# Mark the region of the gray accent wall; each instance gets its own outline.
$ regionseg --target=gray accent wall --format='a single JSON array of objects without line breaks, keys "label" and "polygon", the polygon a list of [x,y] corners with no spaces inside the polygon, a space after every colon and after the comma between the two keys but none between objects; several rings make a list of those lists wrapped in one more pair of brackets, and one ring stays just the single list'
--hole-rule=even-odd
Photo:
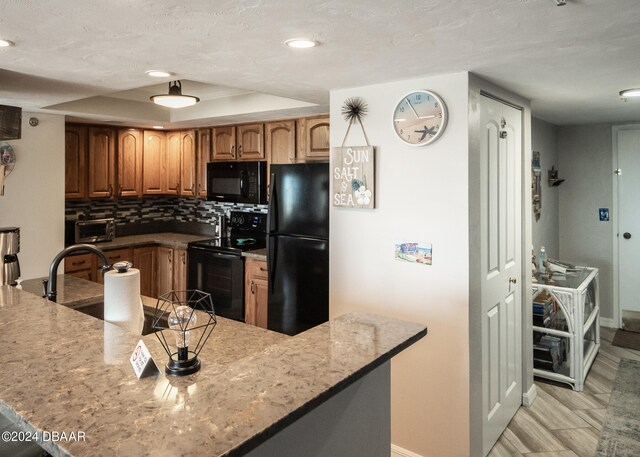
[{"label": "gray accent wall", "polygon": [[599,268],[601,317],[613,319],[613,222],[599,222],[598,208],[604,207],[612,209],[613,201],[612,128],[612,124],[596,124],[592,125],[562,126],[558,130],[558,147],[559,167],[562,177],[566,180],[559,189],[559,235],[560,259],[577,264]]},{"label": "gray accent wall", "polygon": [[[541,195],[542,211],[538,221],[532,213],[532,236],[534,253],[538,253],[541,246],[545,246],[547,254],[550,258],[559,259],[560,254],[559,241],[559,194],[562,190],[564,183],[559,187],[550,187],[548,183],[548,171],[553,165],[557,169],[559,168],[557,142],[559,128],[555,125],[533,117],[532,122],[532,150],[540,152],[542,173],[542,188]],[[566,173],[564,169],[559,169],[559,177],[564,178]]]}]

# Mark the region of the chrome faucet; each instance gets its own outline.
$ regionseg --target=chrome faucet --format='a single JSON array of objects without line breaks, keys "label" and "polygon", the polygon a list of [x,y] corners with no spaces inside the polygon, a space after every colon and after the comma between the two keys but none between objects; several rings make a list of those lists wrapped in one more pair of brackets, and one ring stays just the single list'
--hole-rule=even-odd
[{"label": "chrome faucet", "polygon": [[84,251],[96,254],[100,259],[102,263],[101,268],[103,274],[111,268],[107,258],[103,251],[93,245],[87,244],[76,244],[68,247],[59,252],[54,258],[50,266],[48,279],[43,280],[43,287],[46,297],[51,301],[56,301],[57,297],[57,271],[61,261],[70,254]]}]

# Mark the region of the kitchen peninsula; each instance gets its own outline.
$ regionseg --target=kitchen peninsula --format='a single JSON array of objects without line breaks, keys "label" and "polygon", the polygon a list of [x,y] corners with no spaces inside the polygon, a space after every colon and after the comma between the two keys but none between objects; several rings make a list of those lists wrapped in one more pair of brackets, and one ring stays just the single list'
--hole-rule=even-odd
[{"label": "kitchen peninsula", "polygon": [[[165,356],[154,334],[142,337],[161,370],[160,374],[137,380],[128,359],[140,337],[26,291],[7,286],[0,286],[0,362],[4,366],[0,391],[0,412],[27,431],[85,432],[86,441],[47,441],[38,443],[54,456],[115,455],[157,456],[166,455],[248,456],[345,455],[388,456],[390,447],[389,426],[389,359],[424,336],[427,330],[423,325],[367,314],[347,314],[292,337],[221,318],[201,355],[202,370],[183,379],[167,377],[163,370]],[[78,293],[72,300],[87,300]],[[117,337],[104,339],[115,331]]]}]

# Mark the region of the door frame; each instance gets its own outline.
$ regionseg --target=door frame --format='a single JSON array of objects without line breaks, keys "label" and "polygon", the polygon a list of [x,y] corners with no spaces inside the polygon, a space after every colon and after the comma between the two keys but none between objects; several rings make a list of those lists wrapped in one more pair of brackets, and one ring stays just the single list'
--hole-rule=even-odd
[{"label": "door frame", "polygon": [[613,276],[612,280],[613,304],[613,316],[612,320],[600,318],[601,325],[618,328],[622,328],[622,313],[620,308],[619,295],[619,197],[619,186],[616,171],[619,167],[618,144],[618,132],[625,130],[640,130],[640,124],[636,123],[632,124],[616,125],[612,126],[612,171],[614,175],[612,180],[613,184],[613,200],[611,216],[612,228],[612,264]]},{"label": "door frame", "polygon": [[481,455],[482,443],[482,386],[472,380],[477,376],[481,377],[482,367],[474,352],[474,345],[479,346],[481,335],[478,300],[480,296],[479,254],[472,249],[478,233],[472,231],[479,214],[475,208],[471,197],[476,190],[474,174],[477,163],[476,158],[479,154],[479,109],[480,97],[485,96],[519,109],[522,113],[521,178],[521,273],[522,283],[521,292],[522,352],[522,406],[530,406],[538,394],[533,380],[533,357],[532,316],[531,312],[532,296],[527,292],[532,290],[531,262],[527,261],[531,256],[532,234],[531,173],[531,112],[529,100],[497,86],[471,73],[469,73],[469,213],[470,227],[469,240],[470,244],[469,257],[469,353],[470,383],[469,392],[470,456],[475,457]]}]

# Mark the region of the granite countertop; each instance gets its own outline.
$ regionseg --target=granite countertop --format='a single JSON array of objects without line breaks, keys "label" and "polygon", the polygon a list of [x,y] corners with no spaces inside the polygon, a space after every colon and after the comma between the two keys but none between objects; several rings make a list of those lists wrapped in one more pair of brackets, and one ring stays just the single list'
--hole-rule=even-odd
[{"label": "granite countertop", "polygon": [[131,235],[116,237],[114,240],[106,242],[92,243],[97,247],[104,250],[153,244],[157,244],[176,249],[186,249],[189,242],[210,239],[211,236],[196,235],[170,232],[164,232],[162,233],[156,233],[136,235]]},{"label": "granite countertop", "polygon": [[[103,301],[104,286],[98,283],[85,280],[71,275],[63,274],[57,275],[57,302],[66,306],[74,308],[92,304],[98,303]],[[42,282],[44,278],[39,278],[22,281],[21,285],[22,290],[43,297],[43,289]]]},{"label": "granite countertop", "polygon": [[267,250],[268,249],[264,248],[262,249],[258,249],[254,250],[246,251],[242,253],[242,256],[256,259],[266,261],[267,259]]},{"label": "granite countertop", "polygon": [[[189,242],[211,239],[211,236],[168,232],[121,236],[107,242],[91,243],[102,250],[106,250],[155,244],[176,249],[186,249]],[[266,260],[267,252],[266,248],[243,252],[241,256],[255,258],[261,260]]]},{"label": "granite countertop", "polygon": [[[135,455],[139,456],[190,455],[231,456],[244,454],[424,336],[427,329],[422,325],[364,313],[344,315],[293,337],[221,318],[201,354],[202,368],[198,373],[182,378],[166,377],[163,370],[167,357],[154,334],[141,337],[33,294],[8,286],[0,286],[0,361],[3,365],[3,381],[0,385],[0,412],[29,431],[84,431],[86,442],[47,441],[42,446],[54,456]],[[138,380],[128,360],[139,338],[144,340],[161,370],[159,374]]]}]

